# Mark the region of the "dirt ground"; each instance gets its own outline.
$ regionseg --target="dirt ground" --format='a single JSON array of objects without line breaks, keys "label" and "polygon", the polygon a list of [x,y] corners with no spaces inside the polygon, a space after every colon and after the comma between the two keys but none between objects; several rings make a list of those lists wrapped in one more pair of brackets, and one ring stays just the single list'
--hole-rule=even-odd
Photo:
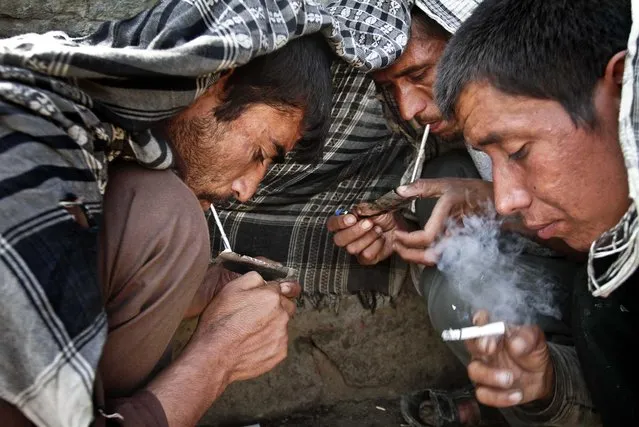
[{"label": "dirt ground", "polygon": [[375,399],[358,402],[343,402],[330,407],[324,407],[305,413],[299,413],[280,419],[261,422],[259,427],[322,427],[326,426],[337,427],[372,427],[407,426],[403,421],[399,408],[399,403],[398,399],[388,400]]},{"label": "dirt ground", "polygon": [[[318,408],[308,411],[295,413],[288,416],[276,419],[257,421],[253,424],[226,424],[219,427],[410,427],[403,419],[400,411],[398,399],[376,399],[360,401],[342,402],[332,406]],[[489,423],[484,423],[481,427],[507,427],[506,423],[501,420]],[[491,412],[491,418],[496,419],[500,418],[498,414]]]}]

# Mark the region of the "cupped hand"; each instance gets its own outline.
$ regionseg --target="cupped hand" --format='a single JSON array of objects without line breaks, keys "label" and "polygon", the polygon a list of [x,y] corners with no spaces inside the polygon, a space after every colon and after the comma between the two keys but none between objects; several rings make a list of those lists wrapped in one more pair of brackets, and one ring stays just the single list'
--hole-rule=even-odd
[{"label": "cupped hand", "polygon": [[350,254],[355,256],[361,265],[373,265],[389,257],[393,251],[392,239],[394,230],[407,229],[405,222],[392,213],[387,213],[372,217],[361,219],[352,214],[330,216],[327,222],[327,228],[329,232],[334,233],[333,240],[336,246],[343,248]]},{"label": "cupped hand", "polygon": [[299,295],[300,289],[296,282],[265,282],[259,274],[250,272],[226,284],[202,313],[193,340],[199,344],[210,345],[224,355],[223,359],[218,361],[221,369],[226,369],[230,382],[256,377],[270,370],[287,357],[288,337],[288,322],[295,312],[296,307],[293,298]]},{"label": "cupped hand", "polygon": [[208,267],[204,278],[183,318],[189,318],[199,316],[210,302],[221,290],[225,285],[242,275],[228,270],[218,263],[211,263]]},{"label": "cupped hand", "polygon": [[421,179],[397,189],[397,193],[402,197],[439,198],[423,229],[411,232],[395,229],[393,239],[393,250],[406,261],[431,266],[437,262],[439,255],[432,247],[439,236],[443,234],[450,219],[459,220],[465,216],[483,212],[487,207],[492,206],[493,196],[493,188],[491,182],[478,179],[450,178],[443,178],[439,179]]},{"label": "cupped hand", "polygon": [[[466,341],[466,345],[472,357],[467,369],[470,380],[476,385],[476,397],[478,401],[488,406],[500,408],[513,406],[535,401],[550,399],[552,397],[554,382],[554,371],[546,339],[542,330],[537,325],[515,326],[508,325],[506,334],[501,337],[484,337]],[[473,319],[475,325],[482,325],[489,322],[488,312],[482,310],[477,312]]]}]

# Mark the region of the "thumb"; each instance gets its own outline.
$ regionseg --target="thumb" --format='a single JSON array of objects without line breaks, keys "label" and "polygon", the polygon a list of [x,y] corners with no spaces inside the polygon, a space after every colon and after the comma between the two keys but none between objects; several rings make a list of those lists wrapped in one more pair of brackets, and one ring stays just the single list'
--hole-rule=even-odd
[{"label": "thumb", "polygon": [[238,282],[238,286],[240,289],[247,290],[254,289],[265,285],[266,282],[259,273],[252,271],[241,276],[237,279],[234,280]]},{"label": "thumb", "polygon": [[490,317],[490,316],[488,311],[484,309],[480,309],[475,312],[472,317],[472,321],[473,325],[477,326],[481,326],[486,324],[489,323]]},{"label": "thumb", "polygon": [[301,286],[298,282],[294,281],[279,281],[280,290],[282,295],[288,298],[295,298],[299,296],[301,292]]}]

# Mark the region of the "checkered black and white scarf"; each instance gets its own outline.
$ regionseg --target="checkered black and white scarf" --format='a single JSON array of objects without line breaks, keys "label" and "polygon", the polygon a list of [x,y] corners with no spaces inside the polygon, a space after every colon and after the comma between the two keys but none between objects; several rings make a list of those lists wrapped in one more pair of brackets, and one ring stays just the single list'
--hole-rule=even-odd
[{"label": "checkered black and white scarf", "polygon": [[[233,249],[241,253],[266,256],[298,269],[306,300],[315,305],[327,303],[331,306],[344,294],[359,293],[365,306],[373,308],[379,298],[395,295],[406,280],[409,266],[398,257],[394,256],[374,266],[361,266],[354,257],[332,243],[332,236],[326,229],[326,221],[339,208],[348,208],[358,202],[373,199],[409,180],[413,166],[421,131],[400,119],[394,100],[388,93],[378,91],[369,75],[340,61],[333,68],[334,91],[331,126],[324,156],[319,164],[311,166],[298,164],[289,159],[271,168],[251,201],[242,204],[234,202],[218,207],[218,212]],[[211,237],[214,255],[225,248],[212,217],[210,223]],[[452,147],[440,145],[435,137],[430,137],[424,160],[437,156],[441,150]],[[357,28],[363,18],[360,13],[347,16],[347,25]]]}]

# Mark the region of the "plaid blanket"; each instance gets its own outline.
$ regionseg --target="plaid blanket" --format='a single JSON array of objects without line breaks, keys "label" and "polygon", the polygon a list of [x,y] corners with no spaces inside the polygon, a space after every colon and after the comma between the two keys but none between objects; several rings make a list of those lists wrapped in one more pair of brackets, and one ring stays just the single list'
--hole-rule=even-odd
[{"label": "plaid blanket", "polygon": [[[334,90],[331,127],[325,153],[319,164],[312,166],[298,164],[290,159],[271,168],[251,201],[244,203],[233,202],[216,207],[234,251],[254,256],[261,255],[284,263],[299,270],[305,299],[315,306],[326,303],[331,307],[341,294],[357,293],[365,307],[373,309],[378,299],[396,295],[406,279],[410,267],[396,255],[374,266],[361,266],[354,257],[332,243],[332,236],[326,229],[326,221],[340,207],[348,208],[360,201],[371,200],[410,180],[422,130],[402,120],[392,95],[377,89],[370,77],[340,61],[333,67],[333,82]],[[456,28],[472,9],[464,4],[461,12],[456,8],[449,9],[441,2],[418,1],[416,5],[445,24],[445,28]],[[463,145],[441,144],[437,137],[431,136],[427,142],[425,157],[426,161],[449,149],[458,148]],[[209,220],[214,255],[225,248],[212,216]],[[479,156],[476,162],[486,178],[490,178],[490,164]],[[344,23],[357,33],[360,23],[358,16],[352,16]],[[438,15],[443,11],[448,11],[447,15]]]},{"label": "plaid blanket", "polygon": [[[72,39],[63,33],[31,34],[0,40],[0,276],[2,345],[0,349],[0,397],[16,406],[38,426],[89,426],[96,412],[91,401],[96,370],[107,330],[96,273],[96,232],[100,223],[102,194],[107,180],[106,163],[129,147],[139,163],[151,168],[169,168],[173,160],[168,145],[153,133],[152,125],[182,109],[214,82],[219,71],[247,63],[251,58],[278,48],[294,37],[321,31],[342,61],[364,71],[384,66],[398,57],[406,42],[408,6],[395,0],[364,2],[341,0],[329,8],[309,0],[222,0],[211,2],[200,0],[167,0],[131,19],[102,25],[94,34],[82,39]],[[92,227],[81,230],[63,205],[77,203],[87,211]],[[344,23],[358,18],[357,35]]]},{"label": "plaid blanket", "polygon": [[[302,165],[289,160],[270,169],[253,199],[244,204],[233,202],[216,208],[233,248],[236,252],[270,257],[299,270],[305,298],[315,304],[332,301],[337,295],[358,291],[374,291],[387,293],[390,288],[397,289],[405,279],[408,267],[401,259],[393,257],[373,267],[361,266],[354,257],[332,243],[332,236],[326,229],[326,220],[340,207],[349,207],[359,201],[375,198],[398,186],[414,151],[409,139],[389,128],[373,81],[363,73],[341,62],[333,66],[334,91],[331,128],[322,160],[316,165]],[[214,253],[225,249],[212,217],[210,227]]]}]

